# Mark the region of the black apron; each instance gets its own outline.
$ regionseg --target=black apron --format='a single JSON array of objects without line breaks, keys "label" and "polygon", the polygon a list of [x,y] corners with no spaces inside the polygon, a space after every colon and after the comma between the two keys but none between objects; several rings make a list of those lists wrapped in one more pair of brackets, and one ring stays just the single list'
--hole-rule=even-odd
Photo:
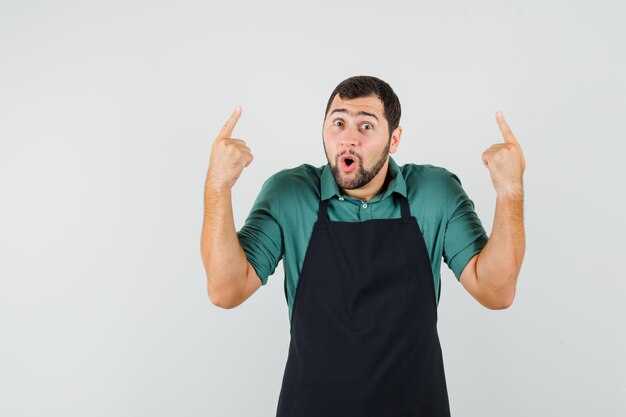
[{"label": "black apron", "polygon": [[307,250],[296,291],[291,320],[291,341],[277,409],[277,417],[385,417],[450,416],[442,354],[437,331],[437,312],[431,264],[420,229],[415,218],[411,216],[407,200],[403,195],[393,193],[400,199],[402,217],[395,219],[374,219],[361,222],[337,222],[329,220],[327,212],[328,199],[321,201],[318,215]]}]

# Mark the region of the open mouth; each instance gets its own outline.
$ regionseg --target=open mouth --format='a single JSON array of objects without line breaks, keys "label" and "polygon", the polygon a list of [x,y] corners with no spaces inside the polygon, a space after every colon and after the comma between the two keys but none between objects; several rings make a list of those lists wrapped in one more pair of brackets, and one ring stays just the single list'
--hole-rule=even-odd
[{"label": "open mouth", "polygon": [[345,155],[340,158],[340,164],[342,169],[346,172],[350,172],[354,170],[357,166],[357,158],[351,155]]}]

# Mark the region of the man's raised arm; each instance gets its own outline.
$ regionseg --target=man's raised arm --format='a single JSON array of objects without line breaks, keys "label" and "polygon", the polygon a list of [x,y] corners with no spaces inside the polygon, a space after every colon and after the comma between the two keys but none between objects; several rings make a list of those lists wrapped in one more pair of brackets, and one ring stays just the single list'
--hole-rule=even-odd
[{"label": "man's raised arm", "polygon": [[496,112],[496,118],[505,142],[495,144],[482,153],[483,164],[489,171],[492,182],[497,194],[492,232],[486,245],[465,267],[460,278],[461,282],[468,292],[484,306],[491,309],[507,308],[514,302],[517,280],[525,253],[526,243],[523,219],[523,175],[525,168],[525,159],[521,147],[500,111]]},{"label": "man's raised arm", "polygon": [[205,182],[204,205],[204,218],[201,237],[201,253],[207,277],[207,286],[208,296],[215,305],[224,308],[233,308],[244,302],[248,298],[261,286],[261,281],[247,259],[238,239],[234,223],[232,204],[231,190],[245,167],[249,165],[253,159],[250,149],[243,140],[232,138],[232,132],[242,112],[241,107],[237,107],[223,127],[212,145],[208,172]]}]

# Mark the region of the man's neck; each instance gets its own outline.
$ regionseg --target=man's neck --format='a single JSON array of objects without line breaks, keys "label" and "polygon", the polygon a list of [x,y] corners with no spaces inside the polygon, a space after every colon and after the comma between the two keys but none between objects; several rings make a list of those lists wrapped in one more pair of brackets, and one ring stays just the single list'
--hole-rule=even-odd
[{"label": "man's neck", "polygon": [[360,188],[351,190],[341,189],[344,194],[364,202],[369,201],[379,194],[386,190],[392,178],[391,171],[389,168],[389,162],[388,160],[379,173],[366,185]]}]

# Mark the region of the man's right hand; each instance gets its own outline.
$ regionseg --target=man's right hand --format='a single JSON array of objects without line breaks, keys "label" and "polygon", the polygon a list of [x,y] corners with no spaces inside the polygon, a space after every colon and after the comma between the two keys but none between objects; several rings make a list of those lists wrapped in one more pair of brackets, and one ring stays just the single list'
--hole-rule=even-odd
[{"label": "man's right hand", "polygon": [[234,111],[223,127],[212,145],[209,166],[207,176],[205,182],[205,189],[220,190],[231,190],[245,167],[246,167],[253,161],[253,156],[250,149],[242,139],[236,139],[231,137],[234,128],[242,112],[242,107],[237,107]]}]

